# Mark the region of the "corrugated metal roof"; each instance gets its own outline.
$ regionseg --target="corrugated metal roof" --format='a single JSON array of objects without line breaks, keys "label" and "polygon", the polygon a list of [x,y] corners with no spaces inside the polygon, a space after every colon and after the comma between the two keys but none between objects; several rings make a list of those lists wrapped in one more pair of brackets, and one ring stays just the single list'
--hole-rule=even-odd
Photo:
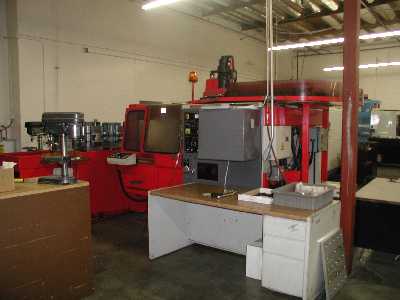
[{"label": "corrugated metal roof", "polygon": [[[344,0],[273,0],[273,5],[275,24],[276,39],[280,44],[315,40],[323,38],[331,38],[343,35],[343,10]],[[263,40],[265,36],[265,0],[185,0],[176,4],[173,8],[184,12],[194,14],[198,17],[227,26]],[[400,29],[400,0],[362,0],[363,4],[361,8],[361,29],[363,33],[368,33]]]}]

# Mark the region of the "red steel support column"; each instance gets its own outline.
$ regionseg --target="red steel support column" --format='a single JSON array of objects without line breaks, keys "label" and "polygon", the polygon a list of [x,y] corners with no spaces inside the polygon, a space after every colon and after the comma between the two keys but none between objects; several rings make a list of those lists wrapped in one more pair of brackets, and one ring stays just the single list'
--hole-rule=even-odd
[{"label": "red steel support column", "polygon": [[308,183],[309,179],[309,160],[310,154],[309,154],[310,132],[310,104],[303,104],[303,119],[301,137],[302,153],[301,176],[301,181],[307,183]]},{"label": "red steel support column", "polygon": [[[328,150],[326,151],[322,151],[321,160],[321,181],[323,181],[324,182],[328,180]],[[327,129],[329,128],[329,108],[324,108],[322,112],[322,128]]]},{"label": "red steel support column", "polygon": [[360,20],[360,0],[344,1],[344,32],[343,63],[344,67],[343,76],[343,104],[342,127],[341,186],[341,224],[343,231],[347,271],[350,273],[352,269],[354,232],[355,212],[356,199],[355,201],[357,169],[357,159],[358,141],[357,137],[358,125],[359,82],[359,42]]}]

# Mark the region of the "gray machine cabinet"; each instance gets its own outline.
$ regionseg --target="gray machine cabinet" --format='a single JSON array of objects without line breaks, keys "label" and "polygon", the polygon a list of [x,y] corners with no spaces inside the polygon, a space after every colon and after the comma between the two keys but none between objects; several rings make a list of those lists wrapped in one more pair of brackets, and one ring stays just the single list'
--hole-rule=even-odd
[{"label": "gray machine cabinet", "polygon": [[246,108],[222,109],[204,109],[200,110],[199,147],[199,159],[234,161],[246,161],[258,159],[261,151],[260,138],[261,131],[260,122],[260,111]]}]

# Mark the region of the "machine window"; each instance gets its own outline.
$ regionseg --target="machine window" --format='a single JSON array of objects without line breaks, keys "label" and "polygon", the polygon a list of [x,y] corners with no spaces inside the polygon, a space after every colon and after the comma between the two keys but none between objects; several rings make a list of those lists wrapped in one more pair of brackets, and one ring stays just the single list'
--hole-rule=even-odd
[{"label": "machine window", "polygon": [[174,154],[178,153],[180,146],[181,115],[181,105],[169,105],[165,106],[155,105],[149,108],[149,123],[146,131],[144,148],[145,152],[159,153]]},{"label": "machine window", "polygon": [[397,115],[397,119],[396,130],[396,136],[400,136],[400,115]]},{"label": "machine window", "polygon": [[139,152],[141,149],[141,142],[143,135],[144,121],[145,111],[130,111],[127,116],[125,125],[126,127],[124,138],[124,146],[125,150]]},{"label": "machine window", "polygon": [[206,163],[198,163],[198,179],[207,180],[218,181],[218,164]]}]

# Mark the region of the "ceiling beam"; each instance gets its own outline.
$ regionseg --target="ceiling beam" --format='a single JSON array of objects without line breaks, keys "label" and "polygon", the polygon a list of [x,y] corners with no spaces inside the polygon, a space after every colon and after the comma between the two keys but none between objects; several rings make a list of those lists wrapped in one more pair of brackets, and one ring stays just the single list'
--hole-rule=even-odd
[{"label": "ceiling beam", "polygon": [[284,4],[288,7],[289,7],[295,11],[301,14],[303,14],[304,10],[303,6],[300,5],[296,3],[291,1],[292,0],[282,0],[279,2],[283,2],[283,4]]},{"label": "ceiling beam", "polygon": [[[375,11],[375,8],[368,7],[366,2],[362,0],[361,0],[361,4],[376,18],[377,22],[383,26],[386,30],[391,30],[388,26],[387,22],[384,18],[379,15],[379,13]],[[395,39],[400,42],[400,39],[398,38]]]},{"label": "ceiling beam", "polygon": [[[307,21],[311,19],[318,19],[322,17],[335,15],[344,12],[343,3],[344,2],[338,2],[338,8],[335,12],[327,8],[321,9],[321,12],[307,15],[304,15],[298,18],[293,18],[283,21],[280,22],[280,24],[286,24],[293,23],[301,21]],[[387,4],[398,1],[399,0],[376,0],[373,2],[366,5],[371,8],[385,4]],[[365,8],[361,6],[361,10]]]},{"label": "ceiling beam", "polygon": [[[291,32],[289,28],[279,28],[283,30],[282,31],[276,30],[277,34],[281,37],[286,37],[286,40],[290,40],[291,41],[296,42],[296,39],[290,38],[293,37],[297,37],[297,40],[301,37],[306,39],[310,41],[314,40],[318,40],[322,38],[328,38],[327,35],[331,36],[330,38],[342,37],[343,35],[343,29],[327,28],[323,32],[309,34],[305,33],[298,32],[294,34],[286,34],[281,32],[284,31]],[[381,25],[366,23],[366,21],[363,25],[365,30],[368,32],[372,31],[375,28]],[[389,21],[386,21],[385,25],[392,25],[399,24],[397,20],[393,20]]]},{"label": "ceiling beam", "polygon": [[[338,2],[339,6],[338,10],[334,11],[328,9],[320,10],[322,12],[310,14],[312,15],[303,16],[289,20],[278,22],[278,26],[294,24],[297,23],[302,23],[313,20],[316,20],[326,16],[334,16],[338,14],[343,12],[343,6],[342,2]],[[376,0],[372,3],[368,4],[366,2],[366,7],[362,7],[361,9],[367,9],[372,10],[374,7],[385,4],[388,4],[392,2],[399,1],[397,0]],[[362,22],[362,29],[368,31],[378,26],[376,24],[372,25],[366,22]],[[382,17],[379,21],[386,25],[392,25],[393,22],[385,20],[384,21]],[[252,30],[257,28],[250,25],[248,26],[244,26],[241,30]],[[265,23],[263,24],[258,24],[261,28],[265,28]],[[399,22],[394,22],[397,23]]]},{"label": "ceiling beam", "polygon": [[257,4],[264,4],[265,6],[265,0],[251,0],[247,2],[240,1],[236,1],[236,3],[228,6],[224,6],[218,3],[212,3],[217,7],[209,12],[205,12],[202,16],[203,17],[208,17],[213,15],[217,15],[223,13],[231,12],[232,11]]},{"label": "ceiling beam", "polygon": [[393,3],[389,3],[389,5],[392,9],[393,10],[398,21],[400,22],[400,8],[397,8]]}]

